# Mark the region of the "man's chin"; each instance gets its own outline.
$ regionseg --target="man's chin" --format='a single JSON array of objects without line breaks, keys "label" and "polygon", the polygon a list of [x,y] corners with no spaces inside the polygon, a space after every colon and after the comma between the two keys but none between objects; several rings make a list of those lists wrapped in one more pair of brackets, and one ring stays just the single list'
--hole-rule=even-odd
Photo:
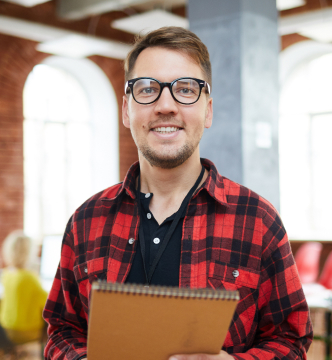
[{"label": "man's chin", "polygon": [[183,158],[153,158],[145,157],[148,162],[149,162],[151,166],[156,167],[158,167],[164,169],[172,169],[177,167],[183,164],[187,159]]},{"label": "man's chin", "polygon": [[165,155],[162,156],[154,153],[148,150],[143,151],[141,152],[145,159],[149,162],[151,166],[156,167],[158,167],[164,169],[172,169],[177,167],[181,165],[192,155],[194,151],[188,147],[185,147],[182,151],[177,154],[172,156],[170,155],[165,156]]}]

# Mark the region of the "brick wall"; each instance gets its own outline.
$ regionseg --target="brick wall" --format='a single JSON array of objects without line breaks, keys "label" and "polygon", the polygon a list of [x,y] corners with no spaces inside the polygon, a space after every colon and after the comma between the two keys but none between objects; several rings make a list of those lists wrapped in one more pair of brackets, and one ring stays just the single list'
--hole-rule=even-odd
[{"label": "brick wall", "polygon": [[[23,106],[22,95],[25,82],[29,74],[35,65],[41,62],[48,55],[35,50],[36,42],[0,34],[0,244],[11,231],[23,228],[23,212],[24,190],[23,167]],[[119,124],[120,170],[120,178],[123,179],[128,168],[137,158],[137,151],[129,130],[122,125],[121,108],[124,80],[122,61],[96,56],[89,58],[100,66],[110,80],[117,96],[119,111]]]},{"label": "brick wall", "polygon": [[285,35],[281,37],[281,50],[285,50],[288,47],[296,43],[303,41],[310,40],[310,39],[299,34],[288,34],[290,35]]},{"label": "brick wall", "polygon": [[11,230],[23,228],[23,122],[22,93],[26,79],[33,67],[45,58],[46,54],[39,53],[35,51],[35,42],[20,39],[0,34],[0,146],[0,243]]}]

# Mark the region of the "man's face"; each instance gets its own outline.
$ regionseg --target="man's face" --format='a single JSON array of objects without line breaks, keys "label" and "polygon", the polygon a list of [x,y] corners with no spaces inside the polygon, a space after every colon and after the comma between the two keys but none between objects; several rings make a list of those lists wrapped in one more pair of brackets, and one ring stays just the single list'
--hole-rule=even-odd
[{"label": "man's face", "polygon": [[[203,134],[204,128],[209,128],[212,123],[212,99],[207,96],[203,87],[200,99],[196,103],[189,105],[180,104],[174,100],[168,88],[164,88],[160,97],[156,102],[146,105],[138,104],[131,95],[124,95],[122,111],[124,125],[130,129],[139,152],[140,161],[144,161],[141,155],[153,166],[164,168],[173,168],[182,164],[193,155],[199,157],[199,142]],[[203,73],[199,65],[192,60],[187,54],[159,47],[143,49],[137,59],[131,78],[144,77],[151,77],[163,82],[170,82],[181,77],[191,77],[205,80]]]}]

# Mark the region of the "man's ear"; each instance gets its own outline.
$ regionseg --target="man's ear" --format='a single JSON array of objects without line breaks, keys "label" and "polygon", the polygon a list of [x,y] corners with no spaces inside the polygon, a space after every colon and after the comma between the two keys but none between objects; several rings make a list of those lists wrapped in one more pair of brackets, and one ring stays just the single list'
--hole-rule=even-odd
[{"label": "man's ear", "polygon": [[129,112],[128,105],[128,98],[125,94],[123,97],[122,110],[122,117],[123,123],[126,128],[130,128]]},{"label": "man's ear", "polygon": [[213,100],[212,98],[208,98],[208,101],[206,111],[205,124],[205,128],[210,128],[212,126],[213,110]]}]

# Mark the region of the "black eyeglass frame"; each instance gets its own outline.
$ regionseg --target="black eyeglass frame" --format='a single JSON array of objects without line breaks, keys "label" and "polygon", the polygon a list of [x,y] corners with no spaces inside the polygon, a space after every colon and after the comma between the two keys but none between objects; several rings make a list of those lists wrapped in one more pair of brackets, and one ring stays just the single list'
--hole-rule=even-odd
[{"label": "black eyeglass frame", "polygon": [[[176,79],[169,83],[170,82],[161,82],[158,80],[154,78],[150,77],[138,77],[140,78],[136,78],[128,80],[125,85],[125,94],[128,94],[128,88],[130,89],[134,100],[138,103],[144,105],[148,105],[153,103],[157,101],[160,97],[164,88],[168,87],[172,96],[175,101],[181,104],[186,105],[191,105],[197,102],[199,99],[201,95],[202,89],[205,87],[209,95],[211,92],[211,87],[206,81],[199,79],[191,77],[181,77]],[[172,87],[175,82],[183,79],[187,79],[194,80],[199,84],[200,90],[199,94],[197,98],[194,102],[190,103],[185,103],[178,100],[175,97],[172,90]],[[136,100],[133,89],[135,82],[143,79],[147,79],[155,81],[160,85],[160,90],[159,94],[156,99],[148,103],[142,103]]]}]

